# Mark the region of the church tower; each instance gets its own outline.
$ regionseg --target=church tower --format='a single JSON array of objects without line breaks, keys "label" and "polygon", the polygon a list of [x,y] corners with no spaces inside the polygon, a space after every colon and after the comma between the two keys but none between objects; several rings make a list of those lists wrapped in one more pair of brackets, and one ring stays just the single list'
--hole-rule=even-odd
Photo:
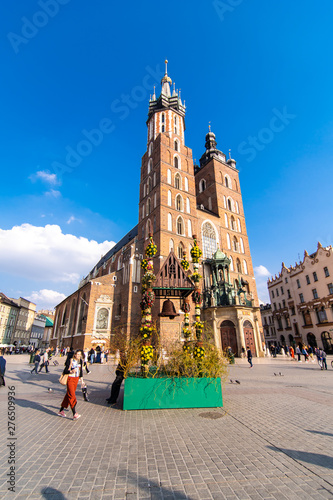
[{"label": "church tower", "polygon": [[[217,149],[215,134],[210,130],[206,136],[205,151],[200,160],[200,166],[193,166],[192,150],[185,145],[185,104],[168,74],[167,61],[165,61],[165,74],[161,81],[161,94],[157,97],[155,91],[149,102],[147,125],[147,149],[142,158],[140,185],[138,236],[139,243],[143,250],[148,243],[149,234],[153,235],[158,251],[154,259],[154,273],[158,274],[172,250],[180,261],[185,254],[189,260],[194,234],[203,251],[203,259],[199,273],[204,276],[204,318],[214,333],[216,343],[222,350],[233,344],[236,354],[249,343],[254,354],[262,354],[260,313],[247,234],[236,162]],[[180,340],[183,324],[182,299],[180,295],[172,299],[177,315],[172,318],[160,317],[163,300],[156,300],[152,312],[162,337]]]}]

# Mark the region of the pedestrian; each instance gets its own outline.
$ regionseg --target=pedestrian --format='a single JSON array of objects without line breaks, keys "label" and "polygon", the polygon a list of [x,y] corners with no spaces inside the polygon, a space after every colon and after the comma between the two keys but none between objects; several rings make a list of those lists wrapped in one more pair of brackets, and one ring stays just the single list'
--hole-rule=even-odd
[{"label": "pedestrian", "polygon": [[77,401],[75,392],[79,381],[81,378],[81,384],[84,384],[83,379],[83,364],[80,350],[77,350],[71,358],[68,357],[65,363],[65,367],[63,373],[64,375],[68,374],[67,383],[67,391],[65,396],[62,402],[58,415],[61,417],[66,417],[64,410],[70,406],[72,410],[73,416],[73,420],[79,419],[81,415],[76,412],[76,407]]},{"label": "pedestrian", "polygon": [[321,369],[323,370],[325,369],[327,370],[326,353],[323,349],[320,349],[319,353],[321,361],[322,361]]},{"label": "pedestrian", "polygon": [[6,385],[5,382],[5,377],[4,379],[6,368],[6,361],[4,357],[3,358],[4,353],[4,349],[1,349],[0,362],[0,387]]},{"label": "pedestrian", "polygon": [[46,350],[42,356],[42,364],[40,365],[39,372],[41,372],[42,368],[45,367],[46,374],[47,373],[49,373],[48,367],[49,365],[49,360],[48,353],[49,349],[46,349]]},{"label": "pedestrian", "polygon": [[293,360],[295,359],[295,354],[294,350],[292,346],[290,346],[290,355]]},{"label": "pedestrian", "polygon": [[305,344],[302,349],[302,353],[304,356],[305,363],[306,362],[308,362],[308,355]]},{"label": "pedestrian", "polygon": [[83,350],[81,350],[82,359],[84,368],[85,368],[87,374],[91,373],[91,372],[88,367],[88,350],[87,348]]},{"label": "pedestrian", "polygon": [[301,359],[301,351],[299,345],[296,347],[296,353],[298,358],[298,362],[302,362]]},{"label": "pedestrian", "polygon": [[247,358],[249,365],[250,363],[250,368],[253,368],[252,358],[252,354],[251,350],[249,346],[247,346]]},{"label": "pedestrian", "polygon": [[115,405],[117,401],[119,394],[121,385],[124,378],[124,373],[126,368],[126,364],[127,362],[125,353],[121,352],[120,355],[120,359],[118,365],[116,369],[116,378],[112,384],[110,398],[106,399],[107,403],[111,405]]},{"label": "pedestrian", "polygon": [[34,360],[34,364],[35,364],[33,369],[31,371],[31,375],[34,371],[37,375],[38,374],[38,370],[39,364],[41,360],[40,351],[40,349],[36,349]]}]

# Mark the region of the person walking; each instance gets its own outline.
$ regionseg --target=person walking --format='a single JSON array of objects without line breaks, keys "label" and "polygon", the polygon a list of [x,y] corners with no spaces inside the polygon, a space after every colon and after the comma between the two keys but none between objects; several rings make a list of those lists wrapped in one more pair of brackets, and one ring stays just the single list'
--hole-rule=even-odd
[{"label": "person walking", "polygon": [[322,370],[326,369],[327,370],[326,353],[323,349],[320,349],[319,354],[320,358],[322,362],[321,368]]},{"label": "person walking", "polygon": [[6,359],[3,357],[4,353],[4,349],[1,349],[0,362],[0,387],[6,385],[5,382],[5,377],[4,379],[6,368]]},{"label": "person walking", "polygon": [[84,368],[85,368],[87,374],[91,373],[91,372],[88,367],[88,349],[86,348],[83,350],[81,350],[82,359]]},{"label": "person walking", "polygon": [[73,415],[73,420],[78,420],[81,416],[76,411],[76,407],[77,401],[75,392],[79,381],[81,378],[81,384],[84,384],[83,379],[83,366],[81,354],[81,350],[76,350],[72,358],[67,358],[64,369],[63,373],[64,375],[68,374],[67,383],[67,391],[65,396],[63,400],[59,411],[58,416],[67,418],[64,409],[71,407]]},{"label": "person walking", "polygon": [[40,353],[40,349],[36,349],[34,360],[34,367],[31,371],[31,374],[35,372],[37,375],[38,373],[38,369],[41,359]]},{"label": "person walking", "polygon": [[252,358],[252,354],[251,350],[249,346],[247,346],[247,358],[249,365],[250,363],[250,368],[253,368]]},{"label": "person walking", "polygon": [[297,346],[296,349],[296,353],[298,358],[298,362],[302,362],[301,359],[301,351],[299,346]]},{"label": "person walking", "polygon": [[305,344],[304,346],[303,344],[302,353],[304,356],[304,361],[307,362],[308,362],[308,354],[306,348]]},{"label": "person walking", "polygon": [[124,374],[126,366],[126,361],[127,363],[126,357],[124,353],[120,353],[120,359],[118,365],[116,369],[116,378],[112,384],[110,398],[106,399],[107,403],[111,405],[115,405],[117,401],[119,394],[122,382],[124,379]]},{"label": "person walking", "polygon": [[49,365],[49,357],[48,355],[49,349],[46,349],[46,350],[42,356],[42,364],[41,364],[38,372],[42,372],[41,371],[44,366],[45,368],[46,373],[49,373],[48,367]]}]

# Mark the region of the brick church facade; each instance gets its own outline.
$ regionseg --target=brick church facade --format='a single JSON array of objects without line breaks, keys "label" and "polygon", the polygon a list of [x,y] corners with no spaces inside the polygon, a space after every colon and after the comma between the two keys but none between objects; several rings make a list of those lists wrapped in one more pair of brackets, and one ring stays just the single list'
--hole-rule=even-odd
[{"label": "brick church facade", "polygon": [[[159,251],[154,258],[154,271],[157,276],[157,287],[159,278],[158,274],[170,255],[177,266],[169,266],[168,272],[175,273],[185,253],[189,260],[194,234],[203,253],[199,272],[203,276],[202,285],[203,297],[202,318],[214,337],[216,345],[224,351],[229,345],[238,356],[249,345],[254,355],[263,356],[263,337],[259,306],[247,233],[238,173],[235,160],[226,157],[222,151],[218,150],[214,133],[210,131],[206,134],[205,150],[198,165],[193,164],[192,150],[185,144],[185,106],[174,88],[166,68],[160,96],[153,95],[150,100],[147,123],[147,149],[142,158],[139,198],[139,213],[138,224],[102,258],[80,284],[77,290],[57,306],[53,337],[51,345],[60,347],[73,345],[74,349],[99,345],[109,346],[110,337],[116,328],[128,337],[137,333],[141,320],[140,302],[141,298],[141,262],[151,233]],[[183,295],[173,295],[170,291],[177,317],[160,317],[165,297],[162,292],[151,310],[162,339],[181,340],[184,317],[182,307]],[[194,304],[191,304],[191,313],[194,319]]]}]

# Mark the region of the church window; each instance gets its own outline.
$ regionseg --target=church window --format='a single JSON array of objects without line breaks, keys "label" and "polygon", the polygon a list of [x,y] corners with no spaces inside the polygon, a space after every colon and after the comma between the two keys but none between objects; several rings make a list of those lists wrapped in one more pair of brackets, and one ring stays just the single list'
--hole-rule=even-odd
[{"label": "church window", "polygon": [[148,162],[148,174],[151,172],[152,168],[152,159],[150,158]]},{"label": "church window", "polygon": [[233,273],[234,272],[234,268],[233,259],[230,255],[229,260],[230,258],[230,269]]},{"label": "church window", "polygon": [[169,244],[169,252],[172,250],[174,250],[174,243],[173,239],[170,239]]},{"label": "church window", "polygon": [[226,199],[225,195],[224,197],[223,195],[224,207],[225,208],[227,208]]},{"label": "church window", "polygon": [[123,264],[122,261],[122,255],[120,255],[118,259],[117,266],[117,270],[120,270],[121,269]]},{"label": "church window", "polygon": [[231,229],[235,231],[236,229],[235,219],[232,215],[230,220],[231,224]]},{"label": "church window", "polygon": [[205,222],[202,227],[202,231],[203,253],[203,257],[206,258],[211,258],[214,253],[216,252],[217,246],[216,237],[216,233],[214,227],[209,222]]},{"label": "church window", "polygon": [[183,211],[183,200],[181,196],[182,195],[177,195],[176,198],[176,210],[181,211]]},{"label": "church window", "polygon": [[166,132],[165,131],[165,127],[163,124],[161,128],[162,133]]},{"label": "church window", "polygon": [[238,241],[236,237],[234,237],[233,240],[233,250],[237,252],[239,251]]},{"label": "church window", "polygon": [[177,234],[182,235],[184,235],[184,222],[182,218],[182,217],[179,216],[177,220]]},{"label": "church window", "polygon": [[240,238],[240,244],[241,252],[244,253],[245,253],[244,247],[244,243],[242,238]]},{"label": "church window", "polygon": [[147,196],[146,195],[146,183],[144,183],[143,186],[143,197]]},{"label": "church window", "polygon": [[247,264],[245,258],[243,261],[243,265],[244,273],[247,274],[248,274]]},{"label": "church window", "polygon": [[181,178],[180,174],[177,173],[175,177],[175,188],[177,189],[181,189]]},{"label": "church window", "polygon": [[169,212],[168,217],[168,230],[171,231],[172,231],[172,216]]},{"label": "church window", "polygon": [[156,208],[157,204],[157,195],[155,191],[154,196],[154,208]]},{"label": "church window", "polygon": [[180,169],[180,161],[178,156],[174,156],[174,167],[178,169]]},{"label": "church window", "polygon": [[153,177],[153,185],[155,188],[156,184],[156,172],[154,172]]},{"label": "church window", "polygon": [[148,197],[146,211],[146,215],[149,215],[151,211],[151,199],[149,198]]},{"label": "church window", "polygon": [[241,223],[239,217],[237,220],[238,227],[238,231],[241,232]]},{"label": "church window", "polygon": [[185,187],[185,191],[189,192],[188,191],[189,187],[188,186],[188,180],[186,176],[184,180]]},{"label": "church window", "polygon": [[168,206],[172,206],[172,194],[170,189],[168,192]]},{"label": "church window", "polygon": [[241,264],[239,259],[237,259],[236,262],[236,268],[238,273],[242,273]]},{"label": "church window", "polygon": [[190,213],[190,202],[189,198],[186,198],[186,207],[187,213]]},{"label": "church window", "polygon": [[236,202],[236,211],[239,215],[239,205],[237,201]]},{"label": "church window", "polygon": [[177,125],[177,118],[175,115],[174,120],[174,133],[177,134],[178,134]]},{"label": "church window", "polygon": [[236,191],[238,191],[238,185],[236,180],[234,180],[235,188]]},{"label": "church window", "polygon": [[145,215],[145,208],[143,203],[142,208],[142,219],[144,219]]},{"label": "church window", "polygon": [[231,249],[230,235],[227,233],[227,245],[228,249]]},{"label": "church window", "polygon": [[153,145],[154,144],[150,143],[149,148],[149,153],[148,153],[150,157],[152,155],[152,151]]},{"label": "church window", "polygon": [[228,228],[228,217],[226,213],[225,214],[225,227]]},{"label": "church window", "polygon": [[188,220],[188,236],[191,237],[192,237],[192,227],[191,220]]},{"label": "church window", "polygon": [[206,188],[206,183],[205,179],[202,179],[199,184],[199,192],[203,192]]},{"label": "church window", "polygon": [[150,177],[148,179],[148,192],[147,190],[148,194],[152,189],[152,181]]},{"label": "church window", "polygon": [[161,119],[162,123],[165,123],[165,115],[163,112],[162,115]]},{"label": "church window", "polygon": [[146,235],[145,239],[147,240],[149,235],[152,231],[151,230],[151,222],[149,218],[146,223]]},{"label": "church window", "polygon": [[183,259],[184,251],[184,246],[182,242],[181,241],[178,247],[178,257],[179,259]]},{"label": "church window", "polygon": [[178,148],[178,142],[176,139],[174,142],[174,147],[175,151],[176,151],[180,150]]},{"label": "church window", "polygon": [[225,185],[228,189],[229,186],[229,183],[227,175],[225,178]]},{"label": "church window", "polygon": [[157,232],[156,231],[156,216],[154,216],[153,225],[153,233]]},{"label": "church window", "polygon": [[212,201],[211,197],[208,197],[208,208],[211,212],[212,208]]},{"label": "church window", "polygon": [[172,170],[168,169],[167,174],[167,183],[170,184],[171,184],[171,171]]},{"label": "church window", "polygon": [[231,211],[232,211],[232,203],[230,198],[227,199],[228,210]]}]

